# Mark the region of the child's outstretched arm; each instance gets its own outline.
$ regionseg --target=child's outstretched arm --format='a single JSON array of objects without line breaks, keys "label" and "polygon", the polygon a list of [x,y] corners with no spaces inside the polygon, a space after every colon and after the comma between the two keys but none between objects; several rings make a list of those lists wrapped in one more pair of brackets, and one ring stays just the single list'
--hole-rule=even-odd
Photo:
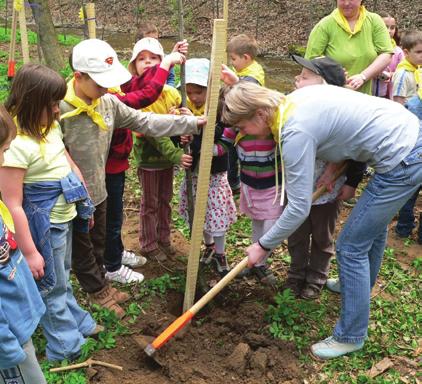
[{"label": "child's outstretched arm", "polygon": [[34,278],[38,280],[44,276],[44,259],[37,249],[32,238],[27,218],[22,206],[23,196],[23,182],[26,171],[25,169],[8,167],[2,167],[0,170],[0,189],[2,197],[10,212],[14,221],[16,230],[15,236],[18,246],[26,259]]}]

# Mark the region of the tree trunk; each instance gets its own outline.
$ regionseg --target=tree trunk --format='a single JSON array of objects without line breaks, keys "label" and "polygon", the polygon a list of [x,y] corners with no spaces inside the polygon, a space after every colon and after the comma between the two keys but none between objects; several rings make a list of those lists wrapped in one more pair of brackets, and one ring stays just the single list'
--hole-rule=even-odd
[{"label": "tree trunk", "polygon": [[43,53],[46,65],[57,71],[59,71],[64,68],[64,59],[58,42],[56,33],[53,22],[51,13],[48,6],[48,0],[29,0],[34,18],[37,26],[38,37]]}]

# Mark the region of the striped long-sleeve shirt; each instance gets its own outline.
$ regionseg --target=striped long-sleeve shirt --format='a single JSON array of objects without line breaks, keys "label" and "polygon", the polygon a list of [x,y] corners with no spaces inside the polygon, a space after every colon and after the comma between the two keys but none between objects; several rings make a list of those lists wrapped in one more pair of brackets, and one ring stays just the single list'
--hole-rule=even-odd
[{"label": "striped long-sleeve shirt", "polygon": [[[246,135],[239,140],[236,145],[238,156],[240,163],[240,178],[243,183],[255,189],[266,189],[275,186],[276,182],[275,176],[276,170],[275,152],[276,146],[272,134],[263,139],[260,139],[255,136]],[[225,128],[220,143],[220,147],[216,147],[221,151],[225,150],[225,146],[229,144],[235,143],[237,132],[232,128]],[[280,158],[278,155],[277,163],[279,167],[278,176],[281,181],[281,163]]]}]

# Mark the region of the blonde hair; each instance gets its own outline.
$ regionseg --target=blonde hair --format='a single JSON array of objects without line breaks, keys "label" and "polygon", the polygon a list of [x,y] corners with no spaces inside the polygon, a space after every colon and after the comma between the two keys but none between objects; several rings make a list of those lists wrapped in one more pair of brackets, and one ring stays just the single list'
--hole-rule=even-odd
[{"label": "blonde hair", "polygon": [[268,117],[268,123],[271,123],[272,118],[276,109],[279,107],[285,96],[280,93],[247,81],[241,81],[236,84],[226,89],[224,97],[224,105],[222,113],[222,120],[227,124],[234,127],[239,121],[246,120],[251,120],[255,116],[258,109],[262,109]]},{"label": "blonde hair", "polygon": [[241,34],[232,38],[229,42],[227,46],[227,51],[230,55],[230,53],[235,54],[240,56],[244,54],[248,54],[253,60],[257,56],[258,50],[258,46],[256,41],[253,37],[249,37],[249,36],[245,34]]}]

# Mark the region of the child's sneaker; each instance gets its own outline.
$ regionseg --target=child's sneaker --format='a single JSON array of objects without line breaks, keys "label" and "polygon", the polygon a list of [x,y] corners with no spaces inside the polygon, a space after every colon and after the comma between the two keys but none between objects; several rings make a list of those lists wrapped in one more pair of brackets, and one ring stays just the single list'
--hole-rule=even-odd
[{"label": "child's sneaker", "polygon": [[142,266],[146,264],[147,260],[145,257],[136,255],[133,251],[123,250],[122,255],[122,264],[128,266],[132,268],[137,268]]},{"label": "child's sneaker", "polygon": [[209,244],[211,245],[206,245],[206,247],[200,259],[200,263],[207,265],[209,265],[211,262],[215,254],[214,244]]},{"label": "child's sneaker", "polygon": [[323,284],[310,283],[306,283],[306,284],[302,291],[300,295],[300,297],[304,299],[311,300],[317,299],[320,295],[321,291],[323,287]]},{"label": "child's sneaker", "polygon": [[111,311],[115,313],[118,318],[121,319],[125,316],[125,312],[122,307],[119,306],[116,301],[113,297],[114,292],[111,286],[107,285],[102,289],[98,292],[89,294],[89,300],[91,304],[96,304]]},{"label": "child's sneaker", "polygon": [[141,283],[144,279],[144,278],[143,274],[134,271],[125,265],[122,265],[120,269],[116,271],[112,272],[106,272],[105,274],[105,278],[111,281],[117,282],[123,284],[127,284],[137,282],[137,283]]},{"label": "child's sneaker", "polygon": [[228,265],[227,259],[225,255],[226,254],[221,254],[215,253],[212,257],[212,261],[214,262],[216,269],[219,274],[223,276],[227,274],[230,270],[230,268]]},{"label": "child's sneaker", "polygon": [[326,283],[326,287],[331,291],[337,293],[341,293],[341,289],[339,277],[334,279],[328,279]]},{"label": "child's sneaker", "polygon": [[365,342],[355,343],[342,343],[335,340],[333,336],[331,336],[311,346],[311,354],[318,359],[326,360],[342,356],[349,353],[356,351],[362,348]]}]

